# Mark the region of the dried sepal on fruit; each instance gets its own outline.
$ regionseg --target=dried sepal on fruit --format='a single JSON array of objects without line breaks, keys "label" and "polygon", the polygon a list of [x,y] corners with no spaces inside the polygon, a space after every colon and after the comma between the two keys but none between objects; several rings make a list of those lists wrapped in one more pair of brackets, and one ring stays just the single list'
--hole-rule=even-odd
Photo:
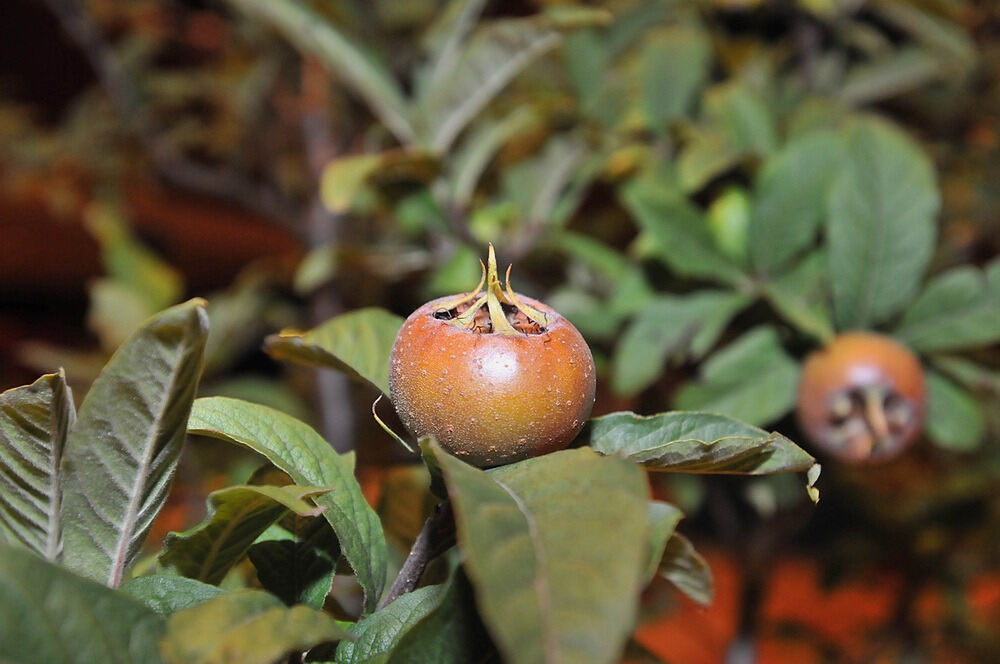
[{"label": "dried sepal on fruit", "polygon": [[812,354],[804,365],[798,393],[797,412],[800,425],[810,440],[824,451],[844,461],[859,463],[887,460],[898,455],[916,439],[922,428],[926,404],[926,390],[923,370],[917,357],[907,348],[886,336],[868,332],[852,332],[839,335],[824,348]]},{"label": "dried sepal on fruit", "polygon": [[444,448],[466,461],[481,467],[497,466],[565,448],[579,432],[588,417],[594,401],[596,380],[593,358],[585,340],[571,323],[545,304],[514,292],[510,285],[510,267],[506,274],[506,288],[500,282],[492,244],[479,286],[471,292],[436,299],[418,308],[404,323],[393,345],[390,370],[390,397],[405,427],[416,436],[433,435]]}]

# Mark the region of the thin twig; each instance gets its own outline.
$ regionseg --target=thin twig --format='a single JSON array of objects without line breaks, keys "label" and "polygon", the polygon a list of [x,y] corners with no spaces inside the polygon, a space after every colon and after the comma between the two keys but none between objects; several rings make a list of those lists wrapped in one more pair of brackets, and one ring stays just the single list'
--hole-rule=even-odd
[{"label": "thin twig", "polygon": [[437,506],[434,513],[427,519],[410,552],[388,593],[380,602],[378,608],[382,608],[401,596],[415,590],[429,562],[452,546],[455,540],[455,525],[450,502],[446,501]]}]

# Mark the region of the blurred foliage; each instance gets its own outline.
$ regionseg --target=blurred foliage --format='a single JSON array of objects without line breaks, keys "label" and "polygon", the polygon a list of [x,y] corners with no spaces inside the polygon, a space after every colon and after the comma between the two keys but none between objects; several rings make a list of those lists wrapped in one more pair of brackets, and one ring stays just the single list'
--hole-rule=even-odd
[{"label": "blurred foliage", "polygon": [[[319,326],[333,312],[378,305],[403,316],[431,296],[466,291],[477,282],[482,245],[496,242],[501,258],[516,263],[517,290],[545,300],[573,321],[590,341],[601,377],[596,415],[623,408],[652,414],[671,408],[714,410],[801,440],[792,413],[801,360],[839,331],[861,327],[889,333],[919,352],[929,377],[930,402],[925,437],[901,459],[874,468],[825,467],[823,505],[798,543],[833,571],[861,574],[900,555],[921,591],[946,596],[945,623],[911,645],[929,658],[949,648],[975,662],[1000,648],[970,599],[978,576],[998,569],[1000,459],[1000,199],[1000,9],[991,0],[612,0],[573,7],[561,2],[214,0],[44,0],[30,6],[59,17],[66,39],[46,33],[89,64],[93,79],[60,82],[70,102],[53,108],[33,100],[29,82],[6,70],[0,106],[0,204],[12,210],[35,209],[60,222],[56,236],[86,238],[63,252],[93,251],[100,275],[76,267],[74,284],[87,280],[86,330],[3,347],[12,361],[48,371],[64,365],[80,398],[111,352],[151,314],[194,293],[207,296],[211,321],[201,393],[246,398],[320,423],[324,409],[354,414],[359,453],[376,463],[397,459],[367,419],[368,386],[333,404],[304,385],[302,373],[283,373],[258,351],[267,334],[273,356],[337,367],[342,354],[365,354],[349,321]],[[163,238],[187,232],[220,265],[245,234],[206,235],[210,211],[192,222],[167,203],[182,193],[224,202],[292,237],[297,270],[266,245],[257,260],[203,290],[184,254]],[[669,477],[653,479],[658,491],[684,505],[703,535],[736,546],[720,512],[748,509],[764,531],[779,532],[804,500],[775,477],[737,487]],[[143,226],[140,200],[149,190],[164,191],[159,231]],[[807,618],[827,651],[861,653],[818,619]],[[922,629],[922,600],[901,596],[898,611],[911,630]],[[800,606],[826,603],[811,567],[801,584],[818,596]],[[18,217],[4,213],[3,229],[17,233]],[[719,631],[718,640],[734,639],[741,625]],[[788,616],[765,599],[763,613]],[[758,569],[740,583],[763,583]],[[655,638],[639,643],[656,654]]]}]

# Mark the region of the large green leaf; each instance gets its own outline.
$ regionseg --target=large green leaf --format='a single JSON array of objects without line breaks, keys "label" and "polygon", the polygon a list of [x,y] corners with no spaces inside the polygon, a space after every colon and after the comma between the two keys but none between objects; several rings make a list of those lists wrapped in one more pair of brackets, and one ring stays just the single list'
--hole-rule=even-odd
[{"label": "large green leaf", "polygon": [[160,615],[167,616],[179,610],[191,607],[221,595],[224,591],[215,586],[182,576],[162,574],[155,574],[133,578],[120,585],[119,590],[141,602]]},{"label": "large green leaf", "polygon": [[41,662],[89,664],[104,662],[156,663],[161,661],[156,645],[165,628],[164,619],[134,599],[71,573],[22,548],[0,545],[0,659],[6,664],[35,664]]},{"label": "large green leaf", "polygon": [[356,640],[352,642],[346,641],[338,647],[336,657],[337,664],[385,664],[399,641],[411,627],[430,613],[440,602],[444,586],[434,585],[418,589],[403,595],[388,605],[358,622],[349,630]]},{"label": "large green leaf", "polygon": [[295,517],[290,519],[293,539],[260,541],[249,548],[248,555],[257,570],[257,575],[263,587],[280,598],[288,605],[305,604],[318,609],[323,608],[326,597],[330,593],[340,553],[335,533],[325,519]]},{"label": "large green leaf", "polygon": [[424,664],[428,662],[439,664],[500,664],[500,657],[487,632],[477,611],[472,586],[460,567],[455,571],[436,604],[429,613],[398,637],[398,643],[387,660],[388,664]]},{"label": "large green leaf", "polygon": [[649,549],[649,554],[646,571],[644,578],[647,582],[651,580],[660,566],[667,544],[674,532],[677,525],[683,517],[682,511],[673,505],[664,501],[652,500],[647,504],[647,509],[650,526]]},{"label": "large green leaf", "polygon": [[664,361],[673,354],[688,355],[695,358],[703,356],[714,344],[732,317],[749,303],[749,298],[738,293],[726,291],[702,291],[683,296],[663,296],[643,306],[621,337],[615,351],[612,368],[612,389],[619,394],[635,394],[653,383],[663,370]]},{"label": "large green leaf", "polygon": [[70,389],[66,382],[64,372],[43,375],[31,385],[15,388],[0,394],[0,507],[0,542],[4,538],[11,543],[20,543],[51,561],[60,556],[62,545],[62,528],[60,518],[60,465],[68,433],[75,419],[75,410]]},{"label": "large green leaf", "polygon": [[305,606],[286,607],[278,598],[260,590],[247,590],[224,594],[194,607],[179,611],[170,616],[161,649],[167,664],[271,664],[287,653],[305,650],[318,644],[350,638],[332,616]]},{"label": "large green leaf", "polygon": [[415,133],[408,116],[409,103],[396,82],[383,68],[344,35],[326,18],[309,7],[307,3],[290,0],[228,0],[233,4],[274,27],[301,51],[315,57],[336,74],[337,78],[352,88],[369,106],[372,111],[400,142],[408,143],[414,139]]},{"label": "large green leaf", "polygon": [[779,314],[803,332],[811,335],[822,342],[830,341],[835,335],[830,307],[830,296],[826,255],[818,250],[809,255],[786,273],[763,284],[764,295]]},{"label": "large green leaf", "polygon": [[[988,281],[984,273],[972,266],[963,266],[948,271],[932,280],[906,311],[893,335],[915,350],[924,352],[962,349],[1000,342],[1000,278]],[[1000,276],[1000,259],[988,269]]]},{"label": "large green leaf", "polygon": [[834,177],[844,160],[844,149],[841,141],[832,131],[817,131],[794,138],[778,153],[766,161],[756,184],[748,237],[750,254],[754,268],[761,272],[771,274],[787,264],[788,260],[813,242],[826,209],[827,194]]},{"label": "large green leaf", "polygon": [[836,318],[840,328],[868,327],[882,322],[896,313],[915,295],[933,249],[939,198],[932,164],[921,148],[902,132],[881,121],[865,120],[855,124],[848,135],[848,158],[830,193],[827,223],[828,256]]},{"label": "large green leaf", "polygon": [[366,308],[340,315],[307,332],[288,330],[266,338],[266,349],[275,359],[288,360],[310,365],[336,369],[375,387],[388,396],[388,377],[391,348],[397,334],[403,323],[403,319],[380,308]]},{"label": "large green leaf", "polygon": [[691,599],[704,606],[711,604],[714,594],[714,584],[710,569],[706,561],[697,552],[688,539],[677,533],[673,533],[666,545],[658,572]]},{"label": "large green leaf", "polygon": [[77,421],[68,438],[63,467],[65,473],[62,517],[64,525],[64,564],[83,575],[113,587],[119,586],[126,568],[132,563],[166,497],[185,438],[185,426],[201,373],[208,324],[203,301],[197,299],[171,308],[149,320],[114,354],[85,397]]},{"label": "large green leaf", "polygon": [[610,16],[602,10],[591,10],[585,13],[576,13],[571,20],[564,20],[557,14],[540,14],[533,17],[497,20],[483,25],[474,31],[461,49],[454,49],[437,63],[432,76],[418,89],[418,100],[424,143],[436,153],[445,153],[459,134],[513,78],[538,58],[561,43],[564,31],[606,21]]},{"label": "large green leaf", "polygon": [[648,179],[634,180],[623,189],[621,194],[623,203],[639,227],[652,239],[657,257],[682,276],[706,279],[730,285],[738,282],[744,277],[737,264],[719,251],[716,246],[704,216],[681,195]]},{"label": "large green leaf", "polygon": [[[566,450],[495,469],[488,473],[461,462],[431,443],[431,449],[443,468],[455,512],[458,538],[483,619],[506,660],[521,662],[608,662],[619,654],[634,624],[637,593],[642,585],[648,554],[647,484],[640,468],[619,458],[603,458],[586,449]],[[601,532],[615,532],[614,538],[590,537],[583,546],[581,537]]]},{"label": "large green leaf", "polygon": [[710,71],[711,61],[711,41],[702,29],[692,25],[676,25],[659,30],[646,39],[642,52],[642,83],[641,92],[642,108],[651,126],[657,130],[667,130],[666,124],[673,120],[686,116],[690,111]]},{"label": "large green leaf", "polygon": [[317,497],[329,489],[293,486],[281,487],[266,486],[232,486],[211,493],[208,498],[208,516],[203,522],[182,533],[169,533],[165,541],[163,551],[159,557],[161,564],[174,567],[184,576],[211,584],[219,584],[232,566],[242,558],[253,543],[266,529],[290,512],[303,516],[317,516],[322,509],[303,499],[310,496]]},{"label": "large green leaf", "polygon": [[750,331],[715,354],[702,365],[698,382],[685,384],[675,397],[674,404],[680,410],[699,410],[721,413],[754,425],[762,425],[775,421],[789,412],[795,405],[799,374],[797,361],[785,354],[774,328],[763,326]]},{"label": "large green leaf", "polygon": [[809,470],[816,460],[780,433],[771,433],[719,414],[677,411],[648,416],[640,416],[630,412],[618,412],[592,419],[582,435],[589,446],[602,454],[619,455],[655,470],[678,472],[754,474]]},{"label": "large green leaf", "polygon": [[365,608],[373,611],[382,592],[386,574],[386,543],[377,515],[367,503],[353,474],[355,461],[354,452],[339,456],[312,427],[279,411],[235,399],[212,397],[196,400],[188,424],[189,432],[211,436],[245,446],[265,457],[300,485],[331,487],[331,492],[316,499],[316,503],[326,508],[323,515],[335,529],[343,553],[354,570],[365,593]]},{"label": "large green leaf", "polygon": [[985,423],[982,409],[974,396],[934,370],[926,370],[928,402],[925,427],[928,437],[940,447],[956,451],[974,451],[982,441],[985,430]]}]

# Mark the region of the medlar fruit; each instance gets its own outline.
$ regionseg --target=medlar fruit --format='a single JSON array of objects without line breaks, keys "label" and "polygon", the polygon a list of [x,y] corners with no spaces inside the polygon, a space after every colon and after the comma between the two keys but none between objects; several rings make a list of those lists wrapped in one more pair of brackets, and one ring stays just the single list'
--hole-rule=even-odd
[{"label": "medlar fruit", "polygon": [[863,462],[885,460],[896,456],[914,441],[921,429],[926,406],[926,391],[923,370],[917,357],[901,344],[883,335],[866,332],[852,332],[839,335],[824,348],[813,353],[804,365],[798,392],[797,414],[800,425],[812,442],[833,456],[848,462]]},{"label": "medlar fruit", "polygon": [[439,298],[426,303],[408,317],[397,336],[391,352],[390,397],[405,427],[416,436],[433,435],[445,449],[467,462],[480,467],[497,466],[565,448],[579,432],[588,417],[595,399],[596,379],[592,353],[581,335],[571,323],[545,304],[512,291],[508,266],[505,289],[501,288],[492,244],[479,286],[470,293]]}]

